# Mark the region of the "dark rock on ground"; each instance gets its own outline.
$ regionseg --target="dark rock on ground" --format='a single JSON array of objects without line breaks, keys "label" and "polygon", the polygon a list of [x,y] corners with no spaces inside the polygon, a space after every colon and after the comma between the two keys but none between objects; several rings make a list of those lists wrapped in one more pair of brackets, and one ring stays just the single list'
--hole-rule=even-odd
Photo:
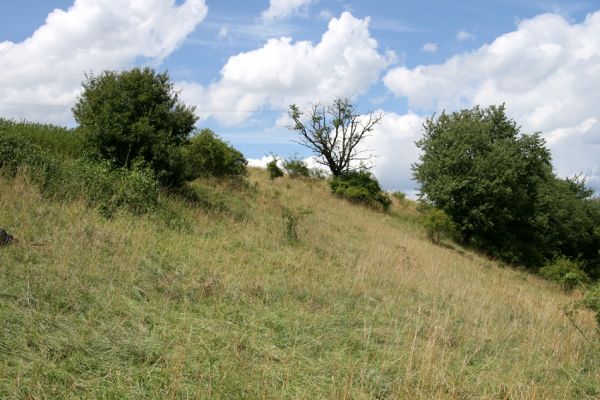
[{"label": "dark rock on ground", "polygon": [[0,246],[10,245],[11,244],[15,241],[14,237],[4,230],[5,229],[0,228]]}]

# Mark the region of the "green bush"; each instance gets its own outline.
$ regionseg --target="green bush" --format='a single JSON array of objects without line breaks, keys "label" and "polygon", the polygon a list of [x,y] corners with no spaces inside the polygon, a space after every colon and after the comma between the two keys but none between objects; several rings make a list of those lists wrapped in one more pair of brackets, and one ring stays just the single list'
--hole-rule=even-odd
[{"label": "green bush", "polygon": [[294,157],[288,160],[284,160],[283,167],[286,171],[290,177],[295,178],[301,177],[308,178],[310,177],[310,171],[306,163],[302,160],[296,157]]},{"label": "green bush", "polygon": [[278,158],[274,157],[272,161],[270,161],[267,165],[267,171],[269,175],[270,179],[275,179],[284,175],[284,173],[279,167],[277,164],[278,160]]},{"label": "green bush", "polygon": [[457,236],[456,226],[450,217],[440,209],[430,208],[426,212],[423,218],[423,224],[425,228],[427,237],[435,244],[440,244],[445,239],[453,239]]},{"label": "green bush", "polygon": [[545,278],[559,283],[565,291],[573,290],[578,285],[588,283],[590,279],[581,268],[581,263],[570,260],[564,257],[560,257],[550,264],[539,269],[539,273]]},{"label": "green bush", "polygon": [[600,329],[600,283],[598,283],[588,290],[583,299],[582,304],[584,306],[590,310],[594,313],[598,326],[599,331]]},{"label": "green bush", "polygon": [[134,165],[132,169],[114,168],[109,161],[99,162],[93,162],[88,160],[66,161],[60,161],[53,157],[46,151],[26,139],[6,135],[0,137],[0,169],[4,175],[14,177],[19,169],[23,169],[33,182],[37,184],[43,195],[60,200],[68,200],[85,199],[89,207],[97,207],[106,215],[112,215],[118,208],[123,208],[137,214],[145,213],[152,210],[157,203],[158,193],[158,183],[151,170],[142,166]]},{"label": "green bush", "polygon": [[14,136],[26,140],[30,143],[38,146],[54,156],[63,159],[78,157],[81,153],[81,144],[78,137],[73,130],[58,126],[26,122],[17,122],[0,118],[0,136]]},{"label": "green bush", "polygon": [[289,244],[293,244],[298,242],[299,238],[298,229],[299,222],[307,215],[311,214],[311,210],[304,208],[295,209],[295,210],[285,207],[284,208],[282,214],[284,221],[285,231],[285,235],[287,240]]},{"label": "green bush", "polygon": [[247,171],[247,162],[243,155],[237,150],[219,138],[214,132],[209,129],[202,129],[200,133],[192,138],[188,144],[184,147],[183,156],[185,162],[187,178],[192,180],[200,177],[215,176],[220,177],[245,175]]},{"label": "green bush", "polygon": [[398,200],[399,202],[403,202],[406,198],[406,194],[400,191],[394,191],[392,194],[392,196]]},{"label": "green bush", "polygon": [[80,125],[78,131],[82,136],[84,149],[98,159],[110,160],[116,167],[130,169],[135,165],[143,163],[152,169],[159,180],[165,186],[174,187],[182,184],[184,180],[184,170],[180,146],[186,142],[197,120],[193,107],[186,106],[180,101],[171,81],[166,73],[156,73],[150,68],[135,68],[128,71],[119,72],[107,71],[98,76],[89,75],[83,83],[83,91],[73,110],[75,119]]},{"label": "green bush", "polygon": [[378,182],[372,174],[365,170],[348,172],[340,176],[334,177],[330,182],[330,187],[333,194],[353,202],[363,204],[377,208],[380,207],[387,210],[391,204],[391,200],[381,189]]}]

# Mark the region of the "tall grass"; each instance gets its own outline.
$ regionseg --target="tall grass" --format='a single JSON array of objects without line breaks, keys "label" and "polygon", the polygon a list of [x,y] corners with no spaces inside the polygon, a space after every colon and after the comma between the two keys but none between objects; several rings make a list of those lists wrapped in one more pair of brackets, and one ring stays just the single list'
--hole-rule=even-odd
[{"label": "tall grass", "polygon": [[[594,341],[587,342],[560,310],[578,297],[578,293],[564,294],[557,286],[526,273],[502,267],[478,255],[432,245],[427,239],[424,230],[414,223],[414,207],[393,205],[391,214],[374,212],[331,197],[326,182],[268,178],[264,171],[252,170],[243,191],[220,182],[198,181],[192,187],[214,194],[213,204],[225,204],[223,210],[239,208],[243,216],[204,207],[171,195],[160,197],[161,209],[169,212],[135,216],[121,209],[109,220],[77,198],[67,202],[44,198],[26,174],[0,178],[0,225],[19,238],[19,244],[0,249],[0,398],[230,398],[363,399],[502,398],[594,399],[600,397],[600,353]],[[287,238],[284,209],[308,210],[294,228],[297,236],[292,246]],[[598,338],[592,314],[581,312],[574,318],[588,338]]]}]

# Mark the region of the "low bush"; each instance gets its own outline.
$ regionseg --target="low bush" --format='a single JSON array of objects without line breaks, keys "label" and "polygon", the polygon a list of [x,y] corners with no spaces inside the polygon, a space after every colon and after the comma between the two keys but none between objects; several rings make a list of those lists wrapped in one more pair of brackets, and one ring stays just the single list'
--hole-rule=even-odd
[{"label": "low bush", "polygon": [[309,178],[310,176],[310,170],[305,162],[297,157],[294,157],[288,160],[284,160],[283,167],[288,174],[292,178],[296,178],[300,177]]},{"label": "low bush", "polygon": [[304,208],[292,209],[284,207],[282,214],[284,222],[285,230],[285,235],[287,240],[289,244],[293,244],[299,241],[298,226],[299,222],[306,216],[311,214],[311,210]]},{"label": "low bush", "polygon": [[217,177],[246,175],[247,169],[247,162],[242,153],[237,150],[222,140],[214,132],[209,129],[202,129],[198,135],[194,136],[184,148],[183,155],[186,167],[186,172],[187,178],[191,180],[201,177],[215,176]]},{"label": "low bush", "polygon": [[600,283],[596,283],[593,287],[588,290],[584,297],[582,301],[582,305],[594,313],[598,326],[599,331],[600,329]]},{"label": "low bush", "polygon": [[275,179],[284,175],[284,173],[278,165],[278,158],[274,157],[273,160],[268,163],[266,168],[270,179]]},{"label": "low bush", "polygon": [[403,202],[406,198],[406,194],[400,191],[394,191],[392,194],[392,196],[398,200],[399,202]]},{"label": "low bush", "polygon": [[26,122],[17,122],[0,118],[0,136],[14,136],[26,140],[30,143],[38,146],[51,153],[55,156],[62,159],[78,157],[81,153],[81,146],[80,137],[72,130],[59,126]]},{"label": "low bush", "polygon": [[26,139],[12,136],[0,136],[0,169],[3,174],[14,177],[19,169],[23,169],[45,196],[51,197],[61,200],[85,199],[90,207],[97,207],[105,216],[111,216],[118,208],[124,208],[136,214],[147,213],[155,207],[158,197],[158,183],[152,171],[141,166],[135,166],[131,169],[115,169],[108,161],[96,162],[85,160],[79,160],[67,162],[58,160],[36,145]]},{"label": "low bush", "polygon": [[565,291],[571,291],[578,285],[589,283],[590,279],[581,268],[581,263],[562,257],[560,257],[550,264],[539,269],[539,273],[545,278],[559,283]]},{"label": "low bush", "polygon": [[425,213],[423,219],[423,224],[428,238],[435,244],[440,244],[445,239],[454,239],[456,236],[456,226],[450,217],[440,209],[430,208]]},{"label": "low bush", "polygon": [[353,202],[387,210],[391,204],[391,200],[381,189],[378,182],[372,174],[365,170],[349,172],[334,178],[330,181],[330,187],[333,194]]}]

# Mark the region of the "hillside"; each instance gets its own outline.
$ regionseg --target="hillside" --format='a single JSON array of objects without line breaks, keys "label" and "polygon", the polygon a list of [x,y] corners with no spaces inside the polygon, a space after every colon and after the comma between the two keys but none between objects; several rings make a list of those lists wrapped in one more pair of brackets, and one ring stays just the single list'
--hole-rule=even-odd
[{"label": "hillside", "polygon": [[[59,201],[44,196],[22,171],[14,178],[0,177],[0,225],[18,238],[18,243],[0,249],[0,398],[236,398],[357,399],[386,398],[426,399],[437,398],[598,398],[600,394],[600,352],[575,329],[560,309],[579,296],[563,294],[556,285],[457,248],[436,246],[426,240],[412,203],[395,204],[387,215],[331,197],[326,182],[284,179],[269,180],[263,170],[251,170],[246,184],[203,180],[193,183],[209,200],[201,206],[162,193],[160,210],[140,217],[121,210],[108,220],[83,200]],[[581,311],[574,318],[589,339],[597,336],[593,315]],[[297,216],[298,242],[288,241],[289,216]]]}]

